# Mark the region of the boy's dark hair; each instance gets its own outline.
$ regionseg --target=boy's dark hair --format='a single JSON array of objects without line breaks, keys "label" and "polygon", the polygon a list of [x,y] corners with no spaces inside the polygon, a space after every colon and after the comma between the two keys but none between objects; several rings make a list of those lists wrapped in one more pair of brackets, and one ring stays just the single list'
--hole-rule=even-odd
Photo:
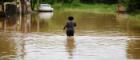
[{"label": "boy's dark hair", "polygon": [[68,19],[71,21],[74,19],[73,16],[69,16]]}]

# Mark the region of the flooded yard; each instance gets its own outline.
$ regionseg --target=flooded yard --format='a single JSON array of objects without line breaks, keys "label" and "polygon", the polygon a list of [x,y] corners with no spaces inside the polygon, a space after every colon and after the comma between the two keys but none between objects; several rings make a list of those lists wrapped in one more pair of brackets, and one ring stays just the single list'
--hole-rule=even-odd
[{"label": "flooded yard", "polygon": [[[7,18],[1,18],[0,21],[0,60],[129,60],[140,59],[140,21],[138,20],[134,21],[136,20],[117,19],[119,18],[115,16],[117,15],[98,14],[81,12],[65,12],[60,11],[56,12],[42,13],[37,13],[29,14],[22,16],[15,16]],[[67,37],[63,28],[68,16],[74,16],[76,23],[77,21],[76,33],[74,37],[68,38]]]}]

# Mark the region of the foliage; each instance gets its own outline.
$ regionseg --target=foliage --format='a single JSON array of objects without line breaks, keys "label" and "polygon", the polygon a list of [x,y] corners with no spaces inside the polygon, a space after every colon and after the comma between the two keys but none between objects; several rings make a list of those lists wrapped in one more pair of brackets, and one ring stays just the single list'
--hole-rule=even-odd
[{"label": "foliage", "polygon": [[14,0],[0,0],[0,2],[12,2]]},{"label": "foliage", "polygon": [[33,11],[37,2],[37,0],[32,0],[30,1],[31,5],[31,8]]},{"label": "foliage", "polygon": [[140,10],[140,0],[129,0],[128,2],[128,6],[127,10],[130,12],[138,12],[136,11]]},{"label": "foliage", "polygon": [[119,0],[120,3],[127,7],[127,9],[128,13],[137,12],[140,10],[140,0]]},{"label": "foliage", "polygon": [[64,3],[68,4],[75,3],[100,3],[113,4],[118,2],[118,0],[42,0],[42,2],[51,3],[49,4],[60,3]]},{"label": "foliage", "polygon": [[111,4],[118,3],[118,0],[81,0],[82,3],[102,3]]},{"label": "foliage", "polygon": [[66,11],[72,11],[85,12],[94,13],[98,13],[105,14],[103,13],[108,14],[114,14],[116,11],[116,4],[109,5],[107,4],[90,4],[76,3],[78,4],[74,3],[72,4],[57,4],[53,5],[54,8],[58,10],[59,10],[63,11],[61,10]]},{"label": "foliage", "polygon": [[[81,3],[92,4],[99,4],[97,3],[103,4],[101,3],[106,4],[115,4],[119,2],[120,3],[127,7],[127,11],[130,12],[136,12],[140,10],[140,0],[30,0],[31,2],[31,6],[33,11],[36,6],[37,5],[41,3],[48,3],[53,5],[57,7],[59,7],[61,5],[66,5],[68,7],[75,7],[73,6],[77,7],[80,6]],[[14,1],[12,0],[0,0],[3,1]]]},{"label": "foliage", "polygon": [[45,3],[54,4],[55,2],[55,0],[41,0],[40,4],[41,3]]}]

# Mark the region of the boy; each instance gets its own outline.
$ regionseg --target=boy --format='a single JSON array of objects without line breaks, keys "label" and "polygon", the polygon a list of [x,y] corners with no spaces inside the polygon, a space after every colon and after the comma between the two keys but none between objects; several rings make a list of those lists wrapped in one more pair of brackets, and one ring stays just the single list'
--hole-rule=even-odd
[{"label": "boy", "polygon": [[69,15],[68,20],[64,27],[64,31],[66,28],[66,32],[67,36],[70,36],[68,37],[73,36],[74,36],[74,31],[75,33],[74,28],[75,26],[76,28],[76,24],[73,20],[75,19],[71,16],[70,17]]}]

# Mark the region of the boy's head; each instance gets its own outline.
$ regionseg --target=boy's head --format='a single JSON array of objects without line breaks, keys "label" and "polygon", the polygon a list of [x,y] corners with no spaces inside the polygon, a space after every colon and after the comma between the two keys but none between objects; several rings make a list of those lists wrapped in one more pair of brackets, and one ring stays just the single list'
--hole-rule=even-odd
[{"label": "boy's head", "polygon": [[74,20],[73,16],[69,16],[68,19],[68,20],[73,21]]}]

